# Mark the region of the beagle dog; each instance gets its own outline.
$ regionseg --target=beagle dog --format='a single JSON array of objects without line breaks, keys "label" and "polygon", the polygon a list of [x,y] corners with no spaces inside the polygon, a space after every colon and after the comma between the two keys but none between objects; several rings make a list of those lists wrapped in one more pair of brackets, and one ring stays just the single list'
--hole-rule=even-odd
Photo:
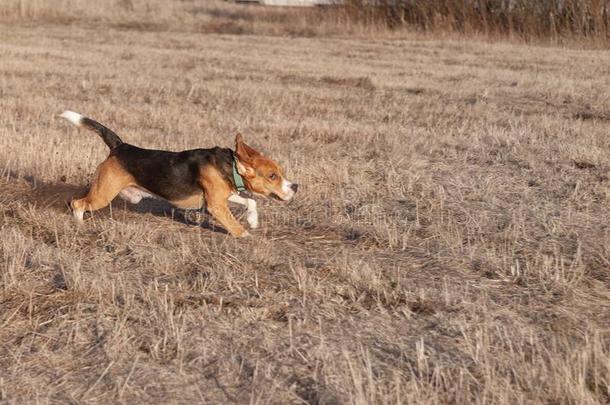
[{"label": "beagle dog", "polygon": [[144,149],[123,142],[118,135],[98,122],[71,111],[64,111],[60,116],[78,127],[88,129],[97,133],[110,149],[110,154],[98,167],[88,193],[85,197],[72,200],[70,204],[75,220],[82,221],[85,211],[93,211],[106,207],[117,195],[136,205],[143,197],[161,197],[177,207],[185,209],[206,207],[212,216],[233,236],[242,237],[250,235],[228,209],[228,201],[243,205],[247,208],[247,221],[251,228],[258,228],[258,216],[256,202],[249,193],[265,197],[272,197],[285,201],[291,200],[297,191],[298,185],[287,180],[281,167],[275,162],[244,143],[242,136],[238,133],[235,138],[236,147],[234,151],[228,148],[195,149],[178,152]]}]

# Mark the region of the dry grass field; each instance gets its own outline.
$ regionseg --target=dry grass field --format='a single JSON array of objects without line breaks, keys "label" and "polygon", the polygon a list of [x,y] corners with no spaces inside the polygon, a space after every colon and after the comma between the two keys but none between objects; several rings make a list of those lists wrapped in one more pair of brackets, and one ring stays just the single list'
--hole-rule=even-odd
[{"label": "dry grass field", "polygon": [[[404,35],[303,37],[227,34],[133,23],[111,24],[102,9],[93,20],[27,9],[24,2],[6,2],[22,9],[0,8],[0,403],[356,403],[496,403],[596,404],[610,401],[610,53],[510,44],[425,39]],[[232,145],[235,132],[242,131],[246,140],[278,160],[301,189],[290,204],[259,200],[261,227],[248,239],[235,239],[222,232],[207,215],[177,211],[157,200],[131,205],[119,199],[78,226],[71,218],[66,202],[82,193],[108,149],[94,133],[77,130],[56,116],[66,108],[81,112],[115,129],[128,143],[171,150]],[[234,12],[238,8],[214,3],[214,11]]]}]

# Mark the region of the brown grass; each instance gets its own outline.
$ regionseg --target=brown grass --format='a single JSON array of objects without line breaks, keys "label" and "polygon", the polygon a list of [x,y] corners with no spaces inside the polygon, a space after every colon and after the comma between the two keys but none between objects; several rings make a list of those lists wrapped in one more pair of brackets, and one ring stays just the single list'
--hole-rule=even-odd
[{"label": "brown grass", "polygon": [[610,38],[610,2],[606,0],[479,0],[475,1],[469,0],[384,0],[372,2],[368,0],[347,0],[341,9],[353,19],[369,25],[382,26],[393,29],[411,26],[427,32],[442,32],[468,34],[482,34],[488,37],[498,36],[531,40],[547,39],[556,42],[574,39],[603,44]]},{"label": "brown grass", "polygon": [[[610,163],[608,53],[471,42],[400,39],[298,38],[170,32],[118,27],[139,12],[141,23],[172,24],[171,19],[155,19],[136,0],[118,21],[90,20],[74,11],[54,11],[57,17],[74,19],[75,25],[46,23],[41,1],[36,25],[18,18],[0,24],[0,394],[0,402],[209,403],[549,403],[596,404],[610,401],[610,224],[608,219]],[[201,227],[194,213],[175,212],[165,204],[149,201],[134,207],[119,200],[78,227],[71,219],[65,201],[83,192],[96,166],[108,152],[95,134],[76,130],[55,116],[66,107],[89,115],[114,128],[125,140],[146,147],[172,149],[231,145],[236,130],[285,166],[290,177],[302,185],[297,199],[287,205],[260,201],[262,227],[251,240],[236,240],[218,231],[204,214]]]},{"label": "brown grass", "polygon": [[365,33],[381,30],[386,31],[385,27],[372,27],[364,21],[357,21],[347,10],[339,9],[266,7],[255,5],[234,4],[222,1],[206,0],[181,1],[177,0],[102,0],[93,2],[86,0],[3,0],[0,4],[0,20],[8,24],[18,22],[65,24],[84,26],[108,26],[122,30],[195,32],[202,33],[250,34],[301,36]]},{"label": "brown grass", "polygon": [[498,40],[579,47],[607,48],[610,41],[610,3],[606,0],[433,0],[376,0],[338,0],[337,4],[320,7],[266,7],[254,4],[248,5],[216,0],[102,0],[93,2],[85,0],[3,0],[0,4],[0,20],[6,23],[17,22],[67,24],[85,26],[110,26],[120,30],[165,31],[311,37],[311,36],[380,35],[393,37],[402,36],[406,33],[432,37],[444,36]]}]

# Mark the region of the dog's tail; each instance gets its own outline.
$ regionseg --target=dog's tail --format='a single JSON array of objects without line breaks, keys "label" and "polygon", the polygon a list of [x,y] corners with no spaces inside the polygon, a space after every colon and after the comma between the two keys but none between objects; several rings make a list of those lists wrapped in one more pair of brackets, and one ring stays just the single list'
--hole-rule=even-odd
[{"label": "dog's tail", "polygon": [[78,127],[84,127],[97,133],[111,150],[114,149],[123,143],[119,136],[114,132],[98,122],[72,111],[66,110],[60,116]]}]

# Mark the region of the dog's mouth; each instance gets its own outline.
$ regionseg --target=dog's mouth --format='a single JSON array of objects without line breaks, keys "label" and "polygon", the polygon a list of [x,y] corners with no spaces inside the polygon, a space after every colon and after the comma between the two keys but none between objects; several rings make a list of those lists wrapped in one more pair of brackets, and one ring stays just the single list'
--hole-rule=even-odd
[{"label": "dog's mouth", "polygon": [[287,203],[292,200],[293,195],[287,198],[284,198],[282,197],[278,194],[274,192],[272,192],[269,196],[275,200]]}]

